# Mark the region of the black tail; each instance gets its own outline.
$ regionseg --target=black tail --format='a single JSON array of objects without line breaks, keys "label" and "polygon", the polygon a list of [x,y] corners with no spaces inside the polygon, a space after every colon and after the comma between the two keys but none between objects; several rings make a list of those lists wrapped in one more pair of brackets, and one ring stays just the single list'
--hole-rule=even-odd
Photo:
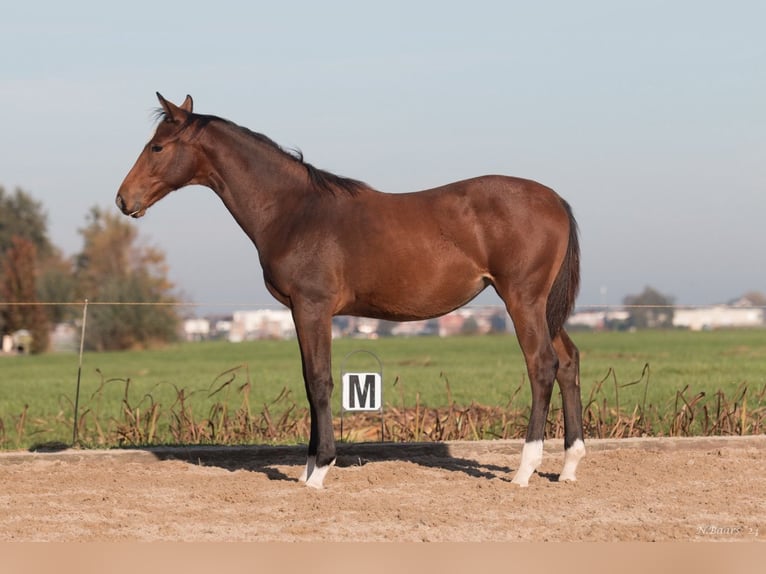
[{"label": "black tail", "polygon": [[561,329],[574,308],[575,300],[579,290],[580,282],[580,253],[578,233],[578,227],[569,204],[562,199],[562,203],[568,215],[569,221],[569,239],[567,252],[548,296],[546,317],[551,337],[555,337]]}]

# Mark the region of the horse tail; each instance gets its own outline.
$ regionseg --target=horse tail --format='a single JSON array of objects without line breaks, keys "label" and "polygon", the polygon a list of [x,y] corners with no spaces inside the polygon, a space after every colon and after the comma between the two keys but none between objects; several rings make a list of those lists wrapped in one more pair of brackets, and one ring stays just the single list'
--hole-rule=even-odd
[{"label": "horse tail", "polygon": [[580,282],[580,253],[578,233],[578,227],[571,209],[568,203],[562,199],[562,204],[568,216],[569,224],[569,235],[567,251],[556,278],[548,295],[546,317],[551,337],[556,337],[574,308],[575,300],[579,290]]}]

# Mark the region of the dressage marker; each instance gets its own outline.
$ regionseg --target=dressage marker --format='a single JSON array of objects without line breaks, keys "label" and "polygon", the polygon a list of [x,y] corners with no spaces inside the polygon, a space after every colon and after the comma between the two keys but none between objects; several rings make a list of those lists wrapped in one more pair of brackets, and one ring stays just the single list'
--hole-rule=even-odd
[{"label": "dressage marker", "polygon": [[[371,351],[364,349],[358,349],[347,354],[341,363],[340,373],[341,377],[341,395],[340,438],[344,441],[344,413],[349,412],[378,412],[380,416],[380,440],[384,441],[383,392],[383,365],[379,357]],[[347,366],[351,357],[363,355],[374,360],[376,364],[376,370],[364,372],[347,370]]]},{"label": "dressage marker", "polygon": [[158,126],[119,189],[115,203],[124,214],[136,218],[170,192],[191,184],[211,187],[255,245],[269,293],[291,310],[296,328],[311,419],[307,466],[301,477],[309,487],[320,488],[337,455],[332,420],[331,320],[334,315],[363,316],[396,321],[423,320],[443,315],[466,304],[491,285],[505,303],[525,359],[532,390],[532,406],[524,447],[513,482],[524,487],[542,460],[544,431],[555,379],[562,391],[565,428],[565,461],[559,480],[574,480],[578,463],[584,454],[578,349],[562,327],[573,308],[580,281],[580,257],[577,227],[568,203],[551,189],[533,181],[507,176],[482,176],[423,191],[397,194],[380,192],[361,182],[317,169],[264,136],[216,116],[195,114],[190,96],[178,107],[157,94],[161,106]]},{"label": "dressage marker", "polygon": [[380,411],[382,407],[382,379],[380,373],[345,373],[342,378],[342,409],[348,412],[369,411]]}]

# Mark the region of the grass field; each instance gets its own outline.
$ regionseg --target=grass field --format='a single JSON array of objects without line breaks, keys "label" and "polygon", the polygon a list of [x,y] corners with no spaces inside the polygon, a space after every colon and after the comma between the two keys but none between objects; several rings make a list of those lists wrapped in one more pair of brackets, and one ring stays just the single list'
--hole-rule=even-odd
[{"label": "grass field", "polygon": [[[86,444],[108,445],[141,443],[291,441],[305,440],[305,399],[296,341],[259,341],[235,344],[223,342],[187,343],[150,351],[86,354],[83,361],[80,397],[80,438]],[[581,377],[587,429],[591,435],[625,435],[626,429],[633,434],[715,434],[763,432],[766,386],[766,330],[709,332],[651,331],[628,333],[577,333],[573,336],[581,351]],[[457,438],[444,430],[450,423],[457,430],[466,419],[474,427],[459,438],[517,435],[524,428],[530,393],[522,356],[513,336],[339,340],[334,343],[333,368],[337,386],[345,356],[360,348],[374,353],[382,360],[386,409],[414,425],[405,435],[410,438],[427,439],[434,425],[441,426],[436,438]],[[0,447],[8,449],[53,442],[71,443],[78,366],[75,354],[0,358]],[[345,370],[368,370],[376,365],[367,354],[357,354],[345,360]],[[556,392],[551,417],[552,429],[556,424],[558,397]],[[424,417],[429,410],[437,413],[429,424]],[[340,400],[336,391],[335,404],[339,410]]]}]

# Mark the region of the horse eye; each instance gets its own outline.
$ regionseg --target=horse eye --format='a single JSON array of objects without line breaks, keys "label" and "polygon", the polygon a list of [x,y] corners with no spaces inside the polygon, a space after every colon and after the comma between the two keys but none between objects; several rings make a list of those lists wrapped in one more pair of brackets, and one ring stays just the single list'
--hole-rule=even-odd
[{"label": "horse eye", "polygon": [[163,150],[163,146],[154,144],[156,145],[152,145],[150,149],[151,149],[152,152],[160,152]]}]

